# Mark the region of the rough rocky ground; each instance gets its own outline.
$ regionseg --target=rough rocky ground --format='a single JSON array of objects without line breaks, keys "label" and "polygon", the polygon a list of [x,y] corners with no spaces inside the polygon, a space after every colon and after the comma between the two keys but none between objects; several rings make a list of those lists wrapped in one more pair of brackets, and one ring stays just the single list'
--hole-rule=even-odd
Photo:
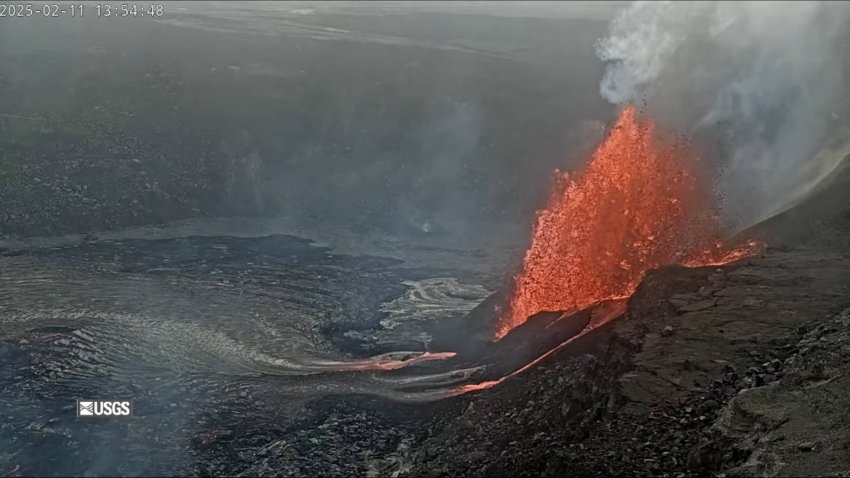
[{"label": "rough rocky ground", "polygon": [[[729,413],[730,401],[744,390],[757,389],[780,379],[805,334],[850,305],[850,260],[846,257],[794,251],[770,251],[766,257],[733,268],[689,270],[670,267],[649,276],[630,304],[630,312],[608,330],[599,330],[534,371],[468,401],[459,418],[451,418],[437,426],[415,458],[413,475],[527,475],[577,473],[582,475],[641,474],[675,475],[718,471],[743,463],[754,449],[746,445],[751,436],[737,439],[721,425]],[[790,447],[803,447],[812,440],[797,437],[788,441]]]},{"label": "rough rocky ground", "polygon": [[846,397],[848,392],[847,359],[850,354],[850,307],[805,334],[792,348],[793,353],[774,369],[778,379],[762,386],[742,390],[724,409],[710,430],[731,441],[734,447],[751,452],[746,462],[728,471],[734,475],[778,475],[795,476],[814,475],[847,476],[850,472],[846,457],[850,448]]}]

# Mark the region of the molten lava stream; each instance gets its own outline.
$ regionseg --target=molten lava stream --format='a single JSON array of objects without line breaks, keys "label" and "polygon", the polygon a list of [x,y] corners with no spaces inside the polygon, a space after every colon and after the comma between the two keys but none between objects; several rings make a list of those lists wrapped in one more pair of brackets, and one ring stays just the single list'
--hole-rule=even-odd
[{"label": "molten lava stream", "polygon": [[568,338],[564,341],[526,364],[520,368],[498,379],[472,384],[468,384],[454,389],[450,395],[459,395],[469,392],[487,389],[495,386],[514,376],[515,376],[531,368],[571,343],[624,313],[626,309],[626,299],[620,299],[611,301],[605,304],[598,305],[596,310],[593,312],[591,321],[580,333]]},{"label": "molten lava stream", "polygon": [[510,304],[500,320],[495,339],[501,338],[537,312],[580,309],[601,301],[631,296],[647,270],[668,264],[695,266],[724,264],[753,253],[757,245],[751,241],[737,249],[724,245],[717,213],[712,206],[712,191],[698,178],[699,159],[690,152],[684,143],[667,139],[658,134],[652,121],[640,117],[632,105],[622,111],[606,138],[595,151],[585,169],[572,177],[566,172],[556,171],[552,190],[546,207],[538,212],[531,245],[525,255],[522,272],[516,277]]}]

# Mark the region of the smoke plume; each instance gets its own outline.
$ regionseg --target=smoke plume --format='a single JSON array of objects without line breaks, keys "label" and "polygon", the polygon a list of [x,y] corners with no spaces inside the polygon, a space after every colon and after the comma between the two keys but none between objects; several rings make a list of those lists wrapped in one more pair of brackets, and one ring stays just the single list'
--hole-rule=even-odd
[{"label": "smoke plume", "polygon": [[720,138],[720,154],[711,155],[717,170],[717,189],[724,222],[732,230],[744,228],[777,212],[790,203],[811,174],[811,159],[840,126],[846,109],[841,100],[846,87],[843,76],[848,56],[845,49],[850,6],[842,2],[636,2],[619,14],[609,27],[609,35],[597,43],[597,56],[608,64],[600,86],[600,94],[614,105],[640,101],[660,121],[696,138]]}]

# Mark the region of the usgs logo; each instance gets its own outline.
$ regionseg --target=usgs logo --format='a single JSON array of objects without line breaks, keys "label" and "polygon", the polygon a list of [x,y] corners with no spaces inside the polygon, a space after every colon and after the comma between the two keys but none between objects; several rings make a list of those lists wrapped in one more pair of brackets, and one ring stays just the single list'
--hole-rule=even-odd
[{"label": "usgs logo", "polygon": [[97,417],[122,416],[132,416],[132,402],[128,401],[98,400],[77,400],[77,416],[80,417],[92,416]]}]

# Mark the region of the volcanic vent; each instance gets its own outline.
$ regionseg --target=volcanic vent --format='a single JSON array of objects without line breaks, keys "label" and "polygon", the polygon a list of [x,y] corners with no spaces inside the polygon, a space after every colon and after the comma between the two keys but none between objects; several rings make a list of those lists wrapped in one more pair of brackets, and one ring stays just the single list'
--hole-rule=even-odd
[{"label": "volcanic vent", "polygon": [[631,105],[623,109],[606,139],[597,147],[585,169],[574,176],[557,170],[548,203],[538,214],[531,245],[525,255],[522,272],[516,277],[509,307],[502,315],[495,336],[500,338],[538,312],[579,309],[603,300],[627,297],[633,293],[647,270],[668,264],[695,266],[726,263],[751,253],[756,245],[752,241],[736,249],[724,243],[718,216],[713,206],[711,187],[698,172],[701,163],[684,142],[662,136],[650,119],[644,117]]}]

